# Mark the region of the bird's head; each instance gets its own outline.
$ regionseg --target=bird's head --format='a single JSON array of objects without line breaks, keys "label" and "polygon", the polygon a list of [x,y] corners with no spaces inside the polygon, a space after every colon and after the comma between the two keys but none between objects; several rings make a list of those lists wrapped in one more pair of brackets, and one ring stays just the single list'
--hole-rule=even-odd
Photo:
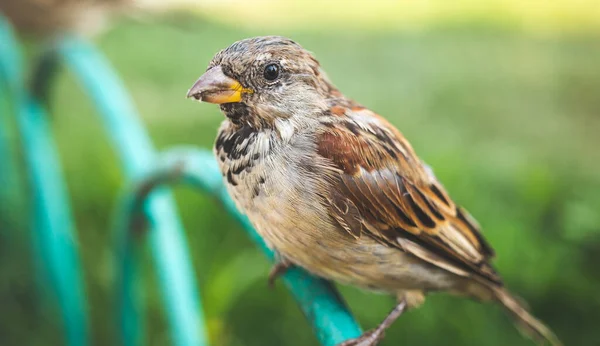
[{"label": "bird's head", "polygon": [[292,40],[277,36],[266,36],[246,39],[234,43],[214,56],[206,71],[189,90],[187,96],[202,101],[220,105],[222,111],[234,122],[242,121],[251,124],[268,124],[281,118],[312,116],[327,108],[327,99],[337,92],[321,69],[317,60],[306,50]]}]

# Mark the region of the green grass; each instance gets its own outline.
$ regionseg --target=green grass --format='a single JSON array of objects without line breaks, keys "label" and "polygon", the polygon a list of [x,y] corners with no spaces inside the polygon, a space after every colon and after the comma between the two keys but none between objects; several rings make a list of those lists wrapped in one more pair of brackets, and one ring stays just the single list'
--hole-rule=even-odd
[{"label": "green grass", "polygon": [[[186,91],[205,68],[213,54],[238,39],[263,34],[287,34],[314,52],[336,85],[348,95],[386,117],[406,135],[422,158],[429,163],[456,201],[465,206],[478,219],[498,254],[497,265],[509,287],[528,301],[536,314],[553,328],[567,345],[597,345],[600,341],[597,325],[600,315],[598,252],[600,248],[600,154],[600,68],[600,36],[586,35],[528,36],[507,30],[460,27],[413,32],[393,31],[384,33],[334,28],[320,33],[289,29],[274,31],[230,27],[180,15],[149,23],[124,22],[96,40],[128,87],[158,149],[185,143],[210,148],[222,116],[216,107],[185,100]],[[178,205],[185,224],[197,278],[201,287],[213,345],[317,345],[305,320],[281,284],[273,292],[266,289],[267,262],[228,216],[208,198],[177,188]],[[114,248],[110,216],[123,181],[117,162],[90,102],[68,74],[60,75],[52,100],[53,123],[75,213],[86,276],[95,345],[115,344],[112,255]],[[405,315],[388,333],[384,345],[528,345],[498,308],[436,294],[419,310]],[[7,285],[0,287],[0,298],[13,302],[4,313],[16,317],[0,324],[1,344],[47,345],[49,340],[59,340],[60,331],[56,316],[34,293],[29,254],[14,250],[0,268]],[[378,323],[392,306],[392,299],[343,287],[343,294],[366,329]],[[147,297],[149,345],[168,345],[168,331],[148,263]],[[10,300],[17,295],[12,283],[29,292],[24,302]],[[28,241],[20,239],[18,249],[27,249]]]}]

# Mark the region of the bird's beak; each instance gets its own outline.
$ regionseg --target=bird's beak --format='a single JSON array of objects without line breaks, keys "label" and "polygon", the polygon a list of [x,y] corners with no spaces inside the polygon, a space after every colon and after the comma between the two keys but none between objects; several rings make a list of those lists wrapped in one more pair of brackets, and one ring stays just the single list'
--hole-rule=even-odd
[{"label": "bird's beak", "polygon": [[231,103],[236,103],[241,101],[243,93],[252,93],[251,89],[245,88],[236,80],[225,75],[222,70],[221,66],[215,66],[204,73],[194,84],[189,90],[187,94],[187,98],[194,98],[197,100],[216,104]]}]

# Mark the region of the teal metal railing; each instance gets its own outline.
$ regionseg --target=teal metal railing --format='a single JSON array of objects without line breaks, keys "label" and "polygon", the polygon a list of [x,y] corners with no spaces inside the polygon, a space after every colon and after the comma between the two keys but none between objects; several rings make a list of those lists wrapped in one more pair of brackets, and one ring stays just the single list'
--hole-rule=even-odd
[{"label": "teal metal railing", "polygon": [[66,338],[69,345],[87,345],[88,335],[87,313],[85,303],[86,299],[82,281],[70,206],[56,150],[45,112],[39,101],[26,92],[23,70],[20,65],[22,60],[9,27],[4,21],[0,21],[0,76],[4,87],[3,94],[9,95],[21,140],[22,150],[27,171],[32,203],[32,231],[34,246],[38,255],[37,262],[43,277],[50,282],[51,294],[57,298],[65,328]]},{"label": "teal metal railing", "polygon": [[[119,305],[117,310],[121,342],[125,345],[144,345],[144,304],[139,300],[141,287],[138,267],[140,248],[148,241],[171,334],[174,345],[208,345],[199,293],[193,273],[183,229],[172,197],[168,189],[168,184],[183,183],[218,199],[232,216],[238,220],[263,252],[273,261],[274,255],[254,230],[245,216],[240,214],[224,188],[216,163],[209,151],[195,148],[175,148],[158,156],[122,84],[105,59],[87,41],[73,37],[65,37],[55,42],[41,59],[34,71],[32,86],[25,86],[18,47],[8,25],[0,19],[0,91],[9,95],[16,117],[32,195],[35,242],[41,270],[46,273],[61,311],[68,345],[87,345],[89,329],[85,294],[67,191],[44,108],[44,99],[58,65],[65,65],[96,105],[107,133],[120,159],[127,186],[117,207],[115,226],[118,242],[117,261]],[[283,280],[310,322],[321,344],[331,346],[360,334],[361,330],[335,289],[329,282],[311,276],[299,268],[294,268],[284,273]],[[8,146],[7,136],[0,133],[0,155],[4,155]],[[9,175],[9,167],[0,167],[0,177]]]}]

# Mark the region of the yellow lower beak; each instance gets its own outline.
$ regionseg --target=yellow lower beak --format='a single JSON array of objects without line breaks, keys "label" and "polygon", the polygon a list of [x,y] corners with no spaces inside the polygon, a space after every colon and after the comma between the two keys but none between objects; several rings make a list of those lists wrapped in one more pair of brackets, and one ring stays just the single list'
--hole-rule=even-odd
[{"label": "yellow lower beak", "polygon": [[225,75],[222,70],[221,66],[215,66],[203,74],[194,84],[189,90],[187,94],[187,98],[194,98],[197,100],[216,104],[231,103],[241,102],[243,93],[252,93],[251,89],[244,88],[238,81]]}]

